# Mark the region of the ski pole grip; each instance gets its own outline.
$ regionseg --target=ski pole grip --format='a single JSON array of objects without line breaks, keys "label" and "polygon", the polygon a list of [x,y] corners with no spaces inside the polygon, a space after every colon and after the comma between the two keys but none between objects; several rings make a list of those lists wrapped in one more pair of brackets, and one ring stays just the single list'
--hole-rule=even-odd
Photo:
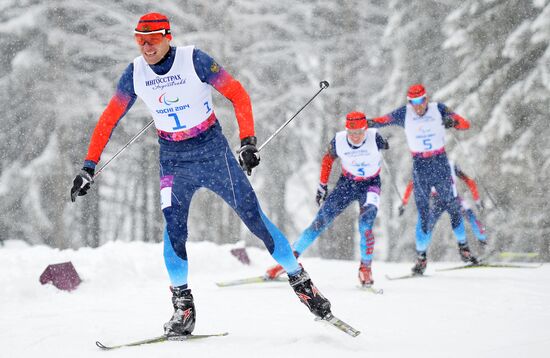
[{"label": "ski pole grip", "polygon": [[326,81],[321,81],[320,84],[321,89],[325,89],[329,87],[329,82],[325,80]]}]

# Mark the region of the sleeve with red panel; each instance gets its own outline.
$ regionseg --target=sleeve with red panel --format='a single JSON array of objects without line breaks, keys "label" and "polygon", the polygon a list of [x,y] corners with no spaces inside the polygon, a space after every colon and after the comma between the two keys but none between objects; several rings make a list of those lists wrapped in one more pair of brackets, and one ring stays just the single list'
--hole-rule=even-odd
[{"label": "sleeve with red panel", "polygon": [[379,128],[388,126],[393,125],[404,127],[404,124],[406,112],[406,106],[402,106],[391,112],[385,115],[378,117],[368,119],[369,127],[375,128]]},{"label": "sleeve with red panel", "polygon": [[84,166],[93,169],[99,161],[102,153],[110,138],[112,132],[118,123],[135,102],[137,97],[133,88],[133,64],[129,64],[119,81],[115,95],[111,99],[100,117],[92,135],[85,160]]},{"label": "sleeve with red panel", "polygon": [[454,127],[455,129],[460,130],[465,130],[470,128],[470,122],[466,119],[451,110],[445,105],[441,103],[438,103],[438,108],[440,112],[443,117],[450,117],[456,121],[457,123]]},{"label": "sleeve with red panel", "polygon": [[457,177],[458,177],[465,182],[465,183],[468,187],[472,195],[472,197],[476,202],[479,201],[480,197],[477,185],[474,179],[468,176],[462,171],[457,167],[455,165],[455,170]]},{"label": "sleeve with red panel", "polygon": [[402,199],[402,205],[405,206],[407,205],[413,190],[413,182],[414,181],[410,180],[407,185],[405,192]]},{"label": "sleeve with red panel", "polygon": [[332,168],[333,163],[337,156],[335,148],[335,138],[330,143],[327,151],[322,159],[321,167],[320,180],[320,184],[327,186],[330,175]]},{"label": "sleeve with red panel", "polygon": [[194,66],[197,74],[202,81],[207,83],[212,86],[225,97],[232,102],[239,129],[239,137],[241,139],[255,135],[254,122],[250,97],[240,82],[235,79],[209,55],[199,49],[195,49],[193,55]]},{"label": "sleeve with red panel", "polygon": [[113,130],[119,121],[128,110],[131,99],[118,92],[112,97],[112,98],[100,117],[92,135],[86,158],[86,162],[92,162],[97,164],[104,149],[109,140]]}]

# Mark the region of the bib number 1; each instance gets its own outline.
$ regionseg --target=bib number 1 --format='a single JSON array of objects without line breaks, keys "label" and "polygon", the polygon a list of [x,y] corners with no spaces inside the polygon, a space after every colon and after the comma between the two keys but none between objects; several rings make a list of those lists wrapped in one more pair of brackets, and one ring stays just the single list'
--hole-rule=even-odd
[{"label": "bib number 1", "polygon": [[184,129],[186,128],[186,125],[181,124],[179,118],[176,113],[172,113],[168,114],[169,117],[173,117],[174,121],[175,119],[176,126],[171,129],[175,130]]}]

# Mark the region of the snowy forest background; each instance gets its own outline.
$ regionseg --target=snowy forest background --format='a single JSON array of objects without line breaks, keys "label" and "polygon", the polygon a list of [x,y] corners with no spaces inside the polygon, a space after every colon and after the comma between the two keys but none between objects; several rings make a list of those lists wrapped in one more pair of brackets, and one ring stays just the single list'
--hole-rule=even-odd
[{"label": "snowy forest background", "polygon": [[[0,138],[0,241],[14,239],[61,248],[96,247],[108,241],[161,241],[164,222],[159,208],[157,144],[154,130],[149,130],[104,171],[88,195],[71,204],[68,192],[85,156],[90,135],[124,68],[138,53],[131,34],[140,15],[152,11],[164,12],[171,20],[174,46],[192,44],[210,54],[245,86],[252,100],[260,144],[318,90],[321,79],[332,84],[262,151],[262,162],[250,178],[266,214],[294,241],[316,214],[315,196],[321,156],[334,133],[342,129],[346,112],[360,110],[372,117],[386,113],[405,103],[405,90],[411,83],[424,82],[433,99],[445,103],[473,123],[467,132],[449,132],[447,150],[467,174],[476,178],[487,209],[481,214],[493,246],[503,251],[536,252],[549,261],[550,223],[548,212],[550,170],[549,117],[550,103],[550,0],[399,1],[395,0],[341,1],[293,1],[217,0],[207,1],[81,0],[1,0],[0,59],[0,106],[2,110]],[[390,127],[381,131],[390,138],[391,149],[384,154],[389,168],[382,171],[382,202],[375,228],[377,260],[411,260],[414,254],[414,231],[416,212],[413,199],[403,217],[396,215],[400,201],[391,181],[395,181],[401,195],[411,174],[411,161],[402,129]],[[203,190],[194,197],[189,221],[190,239],[261,246],[220,198]],[[357,259],[357,205],[352,205],[307,253],[328,258]],[[101,159],[105,162],[151,119],[139,100],[117,127]],[[434,259],[457,258],[455,241],[445,214],[437,227],[429,257]],[[235,150],[239,146],[237,128],[231,104],[216,93],[216,110],[225,133]],[[337,181],[339,166],[337,162],[330,182]]]}]

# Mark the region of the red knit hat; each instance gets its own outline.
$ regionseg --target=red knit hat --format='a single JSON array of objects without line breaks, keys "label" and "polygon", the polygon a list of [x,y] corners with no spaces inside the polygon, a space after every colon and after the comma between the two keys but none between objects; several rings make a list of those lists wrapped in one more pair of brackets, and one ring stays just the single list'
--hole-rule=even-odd
[{"label": "red knit hat", "polygon": [[147,34],[147,33],[162,30],[166,30],[166,37],[170,40],[172,40],[172,37],[170,29],[170,24],[168,19],[165,15],[158,13],[149,13],[144,15],[140,18],[136,27],[135,31],[140,33]]},{"label": "red knit hat", "polygon": [[349,129],[367,129],[368,126],[365,114],[362,112],[351,112],[346,115],[346,128]]},{"label": "red knit hat", "polygon": [[426,91],[423,85],[421,84],[415,84],[410,86],[407,92],[407,100],[411,100],[415,98],[419,98],[424,96],[426,95]]}]

